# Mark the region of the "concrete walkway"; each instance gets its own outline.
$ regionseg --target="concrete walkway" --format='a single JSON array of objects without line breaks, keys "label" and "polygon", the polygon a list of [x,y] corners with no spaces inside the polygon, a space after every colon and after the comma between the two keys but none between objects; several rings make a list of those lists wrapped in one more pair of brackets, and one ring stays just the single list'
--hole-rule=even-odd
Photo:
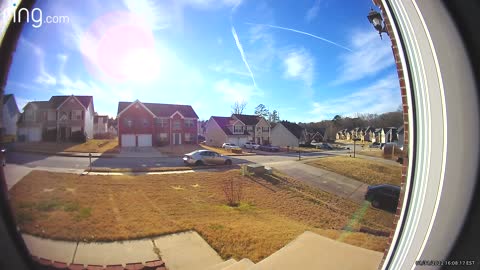
[{"label": "concrete walkway", "polygon": [[199,266],[209,266],[218,264],[224,262],[221,258],[197,232],[191,231],[151,238],[127,241],[101,242],[74,242],[45,239],[26,234],[21,234],[31,254],[37,257],[68,264],[95,265],[99,265],[105,267],[109,265],[121,265],[125,268],[127,264],[135,264],[133,263],[145,264],[153,261],[162,260],[169,270],[187,270],[198,269]]},{"label": "concrete walkway", "polygon": [[365,249],[340,242],[319,235],[312,232],[306,231],[301,235],[284,247],[270,256],[248,269],[251,270],[272,269],[279,270],[300,269],[305,270],[327,269],[332,270],[366,270],[377,269],[383,257],[383,253]]},{"label": "concrete walkway", "polygon": [[362,203],[364,200],[364,195],[369,185],[362,182],[325,170],[305,164],[301,162],[285,161],[281,162],[266,163],[265,165],[276,169],[283,173],[303,182],[313,187],[321,189],[325,191],[351,200],[358,203]]}]

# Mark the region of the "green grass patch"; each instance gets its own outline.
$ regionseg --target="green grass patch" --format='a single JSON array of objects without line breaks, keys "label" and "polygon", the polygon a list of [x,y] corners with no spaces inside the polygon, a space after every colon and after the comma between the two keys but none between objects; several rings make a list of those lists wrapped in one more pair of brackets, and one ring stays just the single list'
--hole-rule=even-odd
[{"label": "green grass patch", "polygon": [[48,212],[61,208],[62,204],[58,200],[54,199],[49,199],[51,200],[42,201],[35,205],[36,210],[44,212]]},{"label": "green grass patch", "polygon": [[63,207],[64,211],[70,212],[77,211],[81,208],[80,207],[78,203],[79,202],[67,202],[69,203],[65,203],[65,205]]},{"label": "green grass patch", "polygon": [[78,213],[76,217],[77,220],[80,220],[85,219],[91,216],[91,208],[81,208]]}]

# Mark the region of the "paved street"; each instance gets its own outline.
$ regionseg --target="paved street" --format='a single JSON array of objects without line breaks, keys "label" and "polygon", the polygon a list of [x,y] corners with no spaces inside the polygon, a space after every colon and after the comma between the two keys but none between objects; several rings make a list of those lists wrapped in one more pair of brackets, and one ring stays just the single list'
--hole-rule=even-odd
[{"label": "paved street", "polygon": [[[300,161],[297,153],[272,153],[268,155],[236,156],[232,158],[234,164],[256,163],[277,169],[286,174],[309,185],[352,200],[359,203],[363,201],[363,195],[366,191],[367,185],[353,179],[331,172],[307,165],[302,162],[309,159],[325,157],[335,155],[348,155],[348,151],[328,151],[312,153],[302,153]],[[66,171],[76,173],[80,173],[89,167],[89,158],[79,157],[47,156],[48,155],[12,152],[7,154],[7,164],[6,169],[9,189],[33,168],[54,171]],[[104,157],[92,158],[92,167],[120,168],[140,168],[163,167],[176,167],[183,166],[183,162],[180,157],[169,157],[161,156],[159,157],[120,157],[110,158]]]}]

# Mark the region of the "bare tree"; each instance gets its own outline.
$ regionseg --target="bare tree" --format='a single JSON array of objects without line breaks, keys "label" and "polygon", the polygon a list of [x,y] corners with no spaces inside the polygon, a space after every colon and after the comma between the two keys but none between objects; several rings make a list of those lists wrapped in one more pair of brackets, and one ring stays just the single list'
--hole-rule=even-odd
[{"label": "bare tree", "polygon": [[231,106],[232,110],[232,114],[242,114],[247,105],[247,104],[243,99],[241,102],[237,101]]}]

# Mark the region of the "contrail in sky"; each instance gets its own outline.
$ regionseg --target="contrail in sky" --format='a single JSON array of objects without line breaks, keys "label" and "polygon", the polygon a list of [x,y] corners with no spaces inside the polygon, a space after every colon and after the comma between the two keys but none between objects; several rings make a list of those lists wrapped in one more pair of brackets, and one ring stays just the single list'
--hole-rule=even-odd
[{"label": "contrail in sky", "polygon": [[234,27],[232,25],[232,34],[235,40],[236,44],[237,47],[241,55],[243,61],[246,67],[249,72],[255,88],[257,88],[254,76],[246,59],[244,51]]},{"label": "contrail in sky", "polygon": [[266,24],[248,23],[248,22],[245,24],[252,25],[265,26],[267,27],[285,30],[288,31],[290,31],[302,34],[313,37],[320,40],[324,41],[339,47],[349,51],[351,52],[352,50],[346,47],[334,42],[329,40],[312,34],[305,32],[289,28],[282,27],[273,25]]}]

